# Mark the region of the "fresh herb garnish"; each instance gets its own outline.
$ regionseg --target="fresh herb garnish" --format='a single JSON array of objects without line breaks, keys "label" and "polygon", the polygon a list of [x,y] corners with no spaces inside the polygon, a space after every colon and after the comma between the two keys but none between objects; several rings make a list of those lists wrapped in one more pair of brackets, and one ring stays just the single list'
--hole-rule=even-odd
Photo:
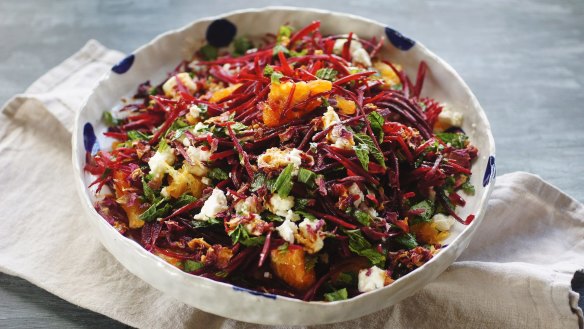
[{"label": "fresh herb garnish", "polygon": [[319,69],[316,73],[316,76],[317,78],[326,80],[333,81],[336,77],[338,73],[339,72],[331,68],[321,68],[323,69]]},{"label": "fresh herb garnish", "polygon": [[284,198],[288,196],[293,186],[292,176],[294,169],[294,164],[290,163],[285,168],[280,174],[275,182],[274,186],[272,187],[271,192],[277,191],[277,193],[280,197]]},{"label": "fresh herb garnish", "polygon": [[346,288],[342,288],[342,289],[329,293],[325,293],[324,296],[325,300],[329,302],[342,300],[346,300],[348,297],[348,293]]}]

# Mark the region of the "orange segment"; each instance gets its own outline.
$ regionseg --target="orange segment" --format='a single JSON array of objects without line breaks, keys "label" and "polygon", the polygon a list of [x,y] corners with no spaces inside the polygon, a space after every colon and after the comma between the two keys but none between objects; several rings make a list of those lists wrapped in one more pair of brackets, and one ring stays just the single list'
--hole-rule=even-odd
[{"label": "orange segment", "polygon": [[[384,83],[383,87],[388,89],[392,87],[401,83],[400,79],[394,71],[388,64],[381,62],[375,62],[372,66],[379,71]],[[397,64],[392,63],[397,70],[401,70],[401,66]]]},{"label": "orange segment", "polygon": [[337,102],[337,106],[339,110],[342,114],[349,115],[353,115],[356,111],[356,105],[354,101],[350,100],[348,100],[340,96],[336,96],[335,98]]},{"label": "orange segment", "polygon": [[[325,80],[314,80],[307,82],[302,81],[295,83],[291,81],[284,83],[272,83],[270,86],[270,92],[268,95],[268,99],[263,108],[263,121],[267,126],[274,127],[291,121],[299,118],[312,111],[321,104],[320,99],[315,99],[296,108],[296,106],[305,101],[310,97],[319,94],[332,90],[332,82]],[[284,112],[287,106],[288,99],[292,93],[288,109],[285,114]]]},{"label": "orange segment", "polygon": [[[129,205],[124,203],[120,204],[126,213],[129,221],[129,227],[133,229],[140,228],[144,225],[144,221],[138,218],[144,212],[141,208],[141,204],[137,199],[133,204]],[[127,189],[131,187],[129,183],[126,178],[126,174],[122,170],[117,170],[113,173],[115,193],[118,200],[128,197]]]},{"label": "orange segment", "polygon": [[449,232],[441,232],[437,230],[434,223],[420,223],[410,226],[410,232],[413,232],[416,236],[416,238],[428,244],[438,244],[445,240],[449,236]]},{"label": "orange segment", "polygon": [[231,95],[235,90],[241,86],[241,84],[236,84],[229,87],[218,90],[214,92],[209,100],[210,102],[215,103],[219,102],[225,98]]},{"label": "orange segment", "polygon": [[307,289],[314,284],[316,277],[315,272],[313,268],[309,269],[306,268],[305,253],[303,249],[290,246],[287,250],[278,250],[276,249],[271,251],[271,264],[276,276],[292,287],[300,291],[302,291]]}]

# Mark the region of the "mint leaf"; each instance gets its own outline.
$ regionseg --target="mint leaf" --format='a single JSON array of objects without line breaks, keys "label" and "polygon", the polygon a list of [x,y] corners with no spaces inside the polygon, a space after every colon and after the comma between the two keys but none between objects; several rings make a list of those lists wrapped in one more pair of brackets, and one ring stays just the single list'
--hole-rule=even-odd
[{"label": "mint leaf", "polygon": [[370,136],[366,134],[360,133],[355,133],[354,136],[355,141],[361,144],[364,144],[368,146],[369,152],[378,163],[384,167],[382,168],[386,168],[385,163],[385,159],[382,153],[378,150]]},{"label": "mint leaf", "polygon": [[202,54],[203,59],[208,60],[206,61],[215,60],[218,56],[218,49],[215,47],[211,45],[208,44],[204,46],[200,49],[201,56]]},{"label": "mint leaf", "polygon": [[321,68],[323,69],[319,69],[316,73],[316,76],[317,78],[326,80],[333,81],[336,77],[338,73],[339,72],[331,68]]},{"label": "mint leaf", "polygon": [[235,56],[239,56],[244,55],[247,51],[248,50],[253,48],[253,45],[249,39],[245,37],[241,36],[234,39],[233,43],[234,49],[233,53]]},{"label": "mint leaf", "polygon": [[418,244],[415,237],[412,233],[408,233],[399,236],[395,238],[395,241],[401,244],[407,248],[409,250],[414,248],[419,245]]},{"label": "mint leaf", "polygon": [[149,140],[149,136],[141,132],[134,130],[132,130],[127,132],[128,138],[130,141],[139,140]]},{"label": "mint leaf", "polygon": [[272,193],[276,190],[279,196],[283,198],[288,196],[293,186],[292,180],[292,176],[294,169],[294,165],[291,163],[286,166],[286,167],[280,174],[277,179],[272,189]]},{"label": "mint leaf", "polygon": [[223,221],[218,220],[215,218],[209,218],[208,220],[204,221],[195,220],[190,223],[192,228],[196,229],[208,227],[215,225],[223,224]]},{"label": "mint leaf", "polygon": [[462,133],[439,133],[435,135],[444,142],[444,143],[449,144],[453,147],[459,149],[464,149],[466,146],[468,138],[468,136]]},{"label": "mint leaf", "polygon": [[148,184],[145,178],[143,176],[142,180],[142,184],[144,196],[148,202],[153,202],[154,200],[157,196],[155,192]]},{"label": "mint leaf", "polygon": [[204,264],[200,262],[190,260],[186,260],[184,263],[184,271],[187,272],[193,272],[198,270],[204,267]]},{"label": "mint leaf", "polygon": [[348,298],[348,294],[346,288],[342,288],[342,289],[329,293],[325,293],[324,296],[325,300],[329,302],[342,300],[346,300]]},{"label": "mint leaf", "polygon": [[315,188],[316,187],[315,180],[317,176],[315,173],[310,170],[303,168],[299,168],[298,177],[298,181],[305,184],[311,188]]},{"label": "mint leaf", "polygon": [[179,208],[194,202],[198,199],[197,198],[191,195],[187,194],[183,194],[176,200],[174,206],[177,208]]},{"label": "mint leaf", "polygon": [[368,114],[367,119],[370,123],[371,128],[374,134],[377,138],[380,143],[383,141],[384,134],[383,130],[383,126],[385,122],[385,119],[377,112],[375,111]]},{"label": "mint leaf", "polygon": [[464,192],[470,195],[474,195],[475,193],[475,187],[468,181],[464,182],[461,187],[462,188]]},{"label": "mint leaf", "polygon": [[369,241],[367,241],[358,228],[355,230],[343,230],[349,238],[349,249],[356,254],[364,257],[368,258],[370,262],[374,265],[384,266],[386,258],[385,255],[374,249]]},{"label": "mint leaf", "polygon": [[112,113],[108,111],[104,111],[106,112],[103,112],[102,118],[107,127],[111,127],[116,126],[118,125],[120,120],[117,119],[113,117]]},{"label": "mint leaf", "polygon": [[240,224],[236,227],[236,228],[228,233],[228,234],[232,239],[233,244],[235,244],[240,241],[245,240],[249,238],[249,234],[247,230]]},{"label": "mint leaf", "polygon": [[354,216],[359,222],[365,226],[369,226],[371,222],[371,217],[368,213],[361,210],[355,210],[354,215]]},{"label": "mint leaf", "polygon": [[353,147],[354,152],[355,151],[356,155],[360,162],[363,168],[367,171],[368,171],[369,158],[369,146],[363,143],[361,143],[354,146]]},{"label": "mint leaf", "polygon": [[430,222],[435,211],[435,205],[433,201],[429,200],[424,200],[414,205],[409,209],[412,210],[422,210],[424,211],[420,214],[414,216],[411,221],[410,224],[415,224],[423,222]]},{"label": "mint leaf", "polygon": [[263,245],[265,242],[265,236],[260,236],[258,237],[251,237],[246,239],[240,240],[240,243],[243,245],[248,247],[257,246]]},{"label": "mint leaf", "polygon": [[265,185],[266,185],[266,177],[263,173],[259,172],[254,173],[254,177],[250,187],[252,192],[254,192],[258,190]]},{"label": "mint leaf", "polygon": [[166,199],[162,198],[155,202],[143,213],[138,218],[146,222],[150,222],[156,220],[156,219],[165,217],[172,209],[172,206],[168,203]]},{"label": "mint leaf", "polygon": [[282,73],[278,71],[274,71],[271,75],[271,83],[278,84],[280,83],[280,79],[284,76],[283,75]]},{"label": "mint leaf", "polygon": [[207,172],[207,177],[214,180],[221,181],[229,178],[229,176],[227,172],[222,169],[217,167],[218,168],[214,168],[210,169],[208,173]]}]

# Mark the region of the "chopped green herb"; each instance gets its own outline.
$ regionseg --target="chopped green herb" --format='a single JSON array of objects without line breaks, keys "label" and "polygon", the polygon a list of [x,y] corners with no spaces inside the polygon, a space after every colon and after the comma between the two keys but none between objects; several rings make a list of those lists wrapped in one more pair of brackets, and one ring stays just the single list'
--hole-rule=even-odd
[{"label": "chopped green herb", "polygon": [[331,68],[321,68],[323,69],[319,69],[316,73],[316,76],[317,78],[326,80],[333,81],[336,77],[338,73],[339,72]]},{"label": "chopped green herb", "polygon": [[294,169],[294,164],[290,163],[286,167],[280,174],[277,179],[275,183],[271,192],[277,191],[277,193],[280,197],[285,198],[288,196],[293,186],[292,176]]},{"label": "chopped green herb", "polygon": [[385,160],[383,154],[378,150],[373,141],[369,135],[361,133],[355,133],[354,136],[355,141],[361,144],[364,144],[368,146],[369,152],[378,163],[384,167],[382,168],[386,168],[385,164]]},{"label": "chopped green herb", "polygon": [[274,46],[273,51],[273,56],[279,56],[277,55],[281,52],[285,55],[289,55],[289,51],[284,45],[278,44]]},{"label": "chopped green herb", "polygon": [[195,229],[208,227],[216,225],[223,224],[223,221],[218,220],[215,218],[209,218],[209,219],[205,221],[201,221],[197,220],[191,221],[191,227]]},{"label": "chopped green herb", "polygon": [[370,124],[372,130],[374,134],[377,138],[380,143],[383,141],[384,134],[383,130],[383,126],[385,122],[385,120],[378,112],[374,111],[370,113],[369,113],[367,117],[368,120]]},{"label": "chopped green herb", "polygon": [[370,242],[366,240],[359,229],[354,230],[346,230],[344,231],[349,238],[349,249],[356,254],[364,257],[368,258],[373,265],[383,266],[386,259],[385,255],[373,248]]},{"label": "chopped green herb", "polygon": [[295,198],[295,209],[303,209],[308,206],[311,201],[310,199],[302,198]]},{"label": "chopped green herb", "polygon": [[271,75],[271,83],[278,84],[280,83],[280,79],[284,76],[283,75],[282,73],[278,71],[274,71]]},{"label": "chopped green herb", "polygon": [[361,210],[355,210],[354,215],[354,216],[359,222],[365,226],[369,226],[371,222],[371,217],[368,213]]},{"label": "chopped green herb", "polygon": [[191,195],[187,194],[183,194],[176,200],[174,206],[178,208],[179,208],[194,202],[198,199],[197,198]]},{"label": "chopped green herb", "polygon": [[127,132],[128,138],[130,141],[141,140],[149,140],[149,136],[141,132],[134,130],[132,130]]},{"label": "chopped green herb", "polygon": [[470,195],[474,195],[475,193],[475,189],[474,185],[473,185],[467,180],[466,182],[462,184],[461,188],[462,188],[464,192]]},{"label": "chopped green herb", "polygon": [[221,181],[229,178],[229,176],[227,172],[220,168],[216,167],[209,170],[208,174],[207,172],[207,177],[214,180]]},{"label": "chopped green herb", "polygon": [[435,135],[444,142],[444,143],[449,144],[453,147],[459,149],[464,149],[466,146],[468,140],[468,136],[462,133],[439,133]]},{"label": "chopped green herb", "polygon": [[217,59],[218,55],[218,49],[215,47],[211,45],[207,44],[200,49],[200,52],[204,59],[208,61]]},{"label": "chopped green herb", "polygon": [[355,275],[352,273],[341,272],[338,276],[334,283],[337,285],[349,285],[353,283],[356,279]]},{"label": "chopped green herb", "polygon": [[243,245],[248,247],[257,246],[263,245],[265,241],[265,236],[259,236],[257,237],[250,237],[246,239],[240,240],[240,243]]},{"label": "chopped green herb", "polygon": [[280,216],[274,214],[270,212],[265,211],[265,212],[261,214],[262,219],[264,219],[271,222],[283,222],[284,220],[284,218]]},{"label": "chopped green herb", "polygon": [[298,181],[305,184],[311,188],[312,188],[316,187],[315,180],[317,176],[315,173],[310,170],[303,168],[299,168],[298,177]]},{"label": "chopped green herb", "polygon": [[254,192],[258,190],[265,185],[266,185],[266,177],[263,173],[259,172],[254,173],[254,177],[250,187],[252,192]]},{"label": "chopped green herb", "polygon": [[274,67],[271,65],[266,65],[264,68],[263,75],[266,76],[271,76],[274,72]]},{"label": "chopped green herb", "polygon": [[142,185],[145,197],[148,202],[153,202],[154,200],[157,196],[155,192],[148,184],[145,177],[143,177],[142,180]]},{"label": "chopped green herb", "polygon": [[240,223],[236,228],[228,233],[228,234],[232,239],[233,244],[236,244],[237,242],[245,240],[249,238],[249,234],[247,230]]},{"label": "chopped green herb", "polygon": [[346,300],[348,297],[348,293],[346,288],[342,288],[342,289],[329,293],[325,293],[324,296],[325,300],[329,302],[337,301],[342,300]]},{"label": "chopped green herb", "polygon": [[247,51],[248,50],[253,48],[254,47],[252,43],[248,38],[242,36],[234,39],[233,43],[234,49],[233,53],[235,56],[239,56],[244,55]]},{"label": "chopped green herb", "polygon": [[395,240],[397,242],[404,246],[409,250],[414,248],[419,245],[418,244],[415,237],[412,233],[408,233],[396,237]]},{"label": "chopped green herb", "polygon": [[317,220],[317,217],[310,213],[301,210],[297,210],[293,212],[297,214],[300,216],[308,219],[312,221]]},{"label": "chopped green herb", "polygon": [[433,201],[429,200],[424,200],[416,204],[411,207],[410,210],[415,211],[424,210],[421,214],[415,216],[411,219],[410,224],[415,224],[423,222],[430,222],[435,211],[435,206]]},{"label": "chopped green herb", "polygon": [[113,117],[112,113],[108,111],[104,111],[106,112],[103,112],[103,116],[102,118],[107,127],[111,127],[119,125],[119,120]]},{"label": "chopped green herb", "polygon": [[363,168],[368,171],[369,159],[369,148],[367,144],[361,143],[354,146],[353,147],[354,152],[355,151],[356,155],[360,162]]},{"label": "chopped green herb", "polygon": [[291,26],[287,25],[281,25],[277,37],[277,41],[280,42],[281,42],[284,37],[289,39],[293,31],[293,29]]},{"label": "chopped green herb", "polygon": [[158,218],[163,218],[172,210],[172,206],[168,203],[166,199],[162,198],[155,202],[143,213],[138,218],[146,222],[150,222],[155,220]]},{"label": "chopped green herb", "polygon": [[204,267],[204,264],[200,262],[190,260],[186,260],[184,263],[184,271],[187,272],[193,272],[198,270]]}]

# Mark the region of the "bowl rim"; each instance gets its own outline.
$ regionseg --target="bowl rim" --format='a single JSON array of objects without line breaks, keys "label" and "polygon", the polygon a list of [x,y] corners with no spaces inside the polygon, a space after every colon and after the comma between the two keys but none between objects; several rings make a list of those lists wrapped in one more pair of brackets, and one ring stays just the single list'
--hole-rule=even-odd
[{"label": "bowl rim", "polygon": [[[197,24],[208,22],[241,14],[254,14],[269,11],[289,11],[292,15],[304,12],[313,13],[322,15],[333,14],[350,18],[381,27],[387,27],[388,25],[372,19],[348,13],[315,8],[301,8],[290,6],[267,6],[261,7],[235,10],[212,16],[207,16],[196,19],[178,28],[169,30],[158,35],[133,51],[129,55],[139,54],[166,37],[184,31]],[[109,69],[98,81],[84,100],[80,109],[76,112],[72,134],[72,159],[76,190],[79,195],[86,210],[85,216],[92,216],[91,220],[97,220],[97,225],[106,226],[110,233],[122,236],[97,213],[87,193],[91,193],[81,178],[83,174],[83,164],[77,160],[78,156],[77,152],[79,144],[79,132],[82,125],[80,121],[81,115],[86,109],[95,91],[108,81],[114,72]],[[439,64],[460,83],[460,87],[468,93],[470,102],[485,126],[485,132],[488,142],[489,150],[480,150],[482,154],[495,156],[495,143],[489,121],[484,110],[475,95],[466,83],[453,67],[423,45],[420,41],[416,40],[415,44],[424,55],[430,57]],[[123,242],[131,249],[129,251],[152,261],[175,275],[186,277],[190,280],[200,280],[227,288],[250,292],[256,292],[255,290],[244,288],[228,283],[217,281],[187,273],[173,266],[157,256],[149,252],[135,241],[124,236]],[[478,226],[483,219],[487,208],[486,204],[493,190],[496,177],[493,175],[477,203],[475,215],[475,219],[461,231],[449,245],[457,244],[464,234],[469,232],[474,233],[473,226]],[[300,299],[277,295],[277,300],[286,300],[293,303],[317,305],[329,308],[333,308],[341,304],[346,304],[375,295],[386,289],[390,289],[391,284],[380,289],[358,295],[349,299],[335,302],[313,301],[306,302]],[[438,261],[444,252],[440,252],[420,267],[395,282],[422,271],[431,264]],[[196,307],[214,314],[213,310]],[[131,272],[123,262],[119,261],[124,268]],[[272,294],[260,292],[260,294],[268,296]]]}]

